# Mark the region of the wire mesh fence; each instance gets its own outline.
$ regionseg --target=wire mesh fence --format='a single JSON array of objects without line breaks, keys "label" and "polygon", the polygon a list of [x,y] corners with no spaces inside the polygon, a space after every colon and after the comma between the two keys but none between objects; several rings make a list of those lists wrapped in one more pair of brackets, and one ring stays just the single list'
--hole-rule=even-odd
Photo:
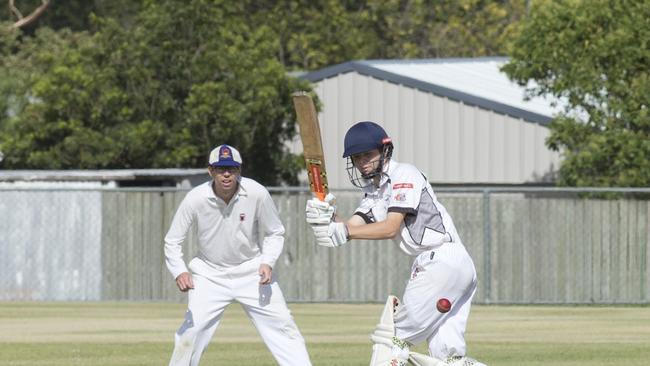
[{"label": "wire mesh fence", "polygon": [[102,279],[101,234],[102,215],[101,192],[87,191],[19,191],[1,190],[0,198],[0,300],[84,300],[99,299],[101,295],[100,288]]},{"label": "wire mesh fence", "polygon": [[[442,188],[437,190],[438,198],[451,214],[463,241],[476,264],[480,287],[474,300],[479,303],[649,303],[650,285],[648,279],[650,228],[648,189],[466,188]],[[86,300],[183,301],[184,295],[178,292],[164,264],[163,239],[178,205],[188,191],[172,189],[2,189],[0,193],[0,300]],[[392,240],[356,241],[336,249],[316,246],[304,217],[304,207],[311,194],[301,188],[276,188],[271,191],[286,229],[284,252],[274,269],[288,301],[382,302],[388,294],[401,295],[407,281],[412,259],[402,253]],[[361,197],[357,191],[336,191],[339,214],[345,216],[353,213]],[[196,236],[192,232],[183,249],[188,261],[196,252]]]}]

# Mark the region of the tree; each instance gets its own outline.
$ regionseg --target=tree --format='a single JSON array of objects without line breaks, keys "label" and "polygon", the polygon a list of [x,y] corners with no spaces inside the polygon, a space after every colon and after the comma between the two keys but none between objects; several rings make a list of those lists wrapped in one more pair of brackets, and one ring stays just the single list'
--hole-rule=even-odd
[{"label": "tree", "polygon": [[[503,55],[513,37],[517,32],[518,25],[526,10],[526,2],[519,0],[448,0],[437,1],[417,0],[279,0],[270,2],[244,0],[240,2],[243,13],[238,15],[254,28],[264,27],[273,32],[278,43],[275,56],[290,70],[312,70],[334,64],[356,59],[383,58],[417,58]],[[75,31],[95,31],[89,16],[110,17],[127,28],[132,27],[135,17],[145,4],[146,0],[68,0],[53,2],[33,26],[22,29],[32,35],[36,27],[47,26],[56,29],[69,28]],[[24,11],[36,8],[43,0],[15,0],[16,6]],[[5,17],[15,18],[11,11],[7,10]],[[220,2],[211,2],[212,6],[222,6]]]},{"label": "tree", "polygon": [[7,5],[0,14],[0,19],[14,22],[13,26],[21,28],[25,34],[33,35],[36,29],[43,27],[48,27],[56,30],[68,28],[74,31],[89,31],[92,27],[90,19],[91,14],[102,17],[113,17],[124,25],[129,25],[135,17],[143,4],[143,0],[37,0],[2,0]]},{"label": "tree", "polygon": [[15,0],[9,0],[9,7],[12,13],[17,17],[17,21],[11,26],[14,28],[20,28],[27,27],[41,17],[48,7],[50,2],[49,0],[42,0],[41,4],[37,7],[27,16],[23,16],[22,12],[15,6]]},{"label": "tree", "polygon": [[73,35],[70,31],[54,32],[48,28],[39,31],[39,37],[22,37],[21,31],[14,28],[12,22],[0,23],[0,112],[0,139],[11,132],[2,133],[6,130],[11,131],[17,122],[17,117],[31,101],[34,101],[34,94],[30,91],[30,87],[41,74],[47,71],[52,59],[69,47],[76,39],[83,38],[83,34]]},{"label": "tree", "polygon": [[551,134],[547,141],[549,147],[564,154],[560,172],[560,184],[572,186],[625,186],[644,187],[650,185],[650,119],[648,113],[650,102],[650,9],[646,1],[572,1],[556,1],[536,2],[530,17],[525,21],[521,35],[515,42],[510,61],[503,70],[522,86],[532,81],[537,84],[528,91],[532,95],[552,95],[567,102],[567,109],[551,123]]},{"label": "tree", "polygon": [[511,38],[517,31],[519,22],[525,11],[525,5],[522,1],[446,0],[441,1],[411,0],[370,0],[360,14],[360,18],[367,20],[378,45],[374,57],[383,58],[422,58],[487,56],[504,54]]},{"label": "tree", "polygon": [[278,57],[288,69],[314,70],[326,66],[357,59],[388,58],[423,58],[504,55],[509,43],[518,30],[518,25],[525,12],[525,3],[519,0],[486,1],[482,0],[450,0],[438,1],[412,0],[375,0],[353,1],[327,0],[310,1],[304,0],[281,0],[272,2],[249,1],[247,7],[251,24],[264,24],[274,31],[279,41]]},{"label": "tree", "polygon": [[286,75],[284,68],[275,57],[276,43],[267,27],[251,28],[243,21],[241,4],[225,1],[163,1],[147,1],[132,28],[126,29],[111,18],[94,18],[98,30],[93,34],[67,32],[37,31],[32,43],[44,43],[45,39],[58,37],[67,40],[67,47],[57,50],[32,48],[33,52],[19,52],[15,58],[40,70],[38,77],[29,80],[24,94],[29,102],[12,119],[0,140],[0,148],[5,156],[1,163],[3,168],[44,168],[48,169],[93,168],[204,167],[210,149],[219,143],[231,143],[243,152],[246,173],[266,184],[295,183],[298,168],[283,144],[296,133],[290,94],[293,90],[308,88]]},{"label": "tree", "polygon": [[288,69],[301,70],[313,70],[326,66],[361,58],[366,58],[374,52],[376,44],[369,39],[370,34],[365,23],[358,18],[358,3],[362,4],[366,1],[343,2],[336,0],[280,0],[271,2],[249,1],[244,1],[250,24],[264,25],[274,33],[278,42],[277,57]]},{"label": "tree", "polygon": [[[252,176],[266,183],[295,182],[298,159],[285,151],[283,143],[295,134],[290,97],[292,90],[309,88],[286,76],[285,70],[310,70],[355,59],[376,58],[458,56],[501,54],[523,11],[523,2],[517,0],[485,1],[364,0],[360,1],[317,0],[279,0],[274,2],[209,0],[91,0],[53,1],[36,21],[14,33],[0,33],[0,77],[0,147],[5,156],[0,168],[124,168],[204,166],[206,149],[217,141],[234,143],[243,153]],[[14,4],[22,10],[37,8],[44,0],[16,0]]]}]

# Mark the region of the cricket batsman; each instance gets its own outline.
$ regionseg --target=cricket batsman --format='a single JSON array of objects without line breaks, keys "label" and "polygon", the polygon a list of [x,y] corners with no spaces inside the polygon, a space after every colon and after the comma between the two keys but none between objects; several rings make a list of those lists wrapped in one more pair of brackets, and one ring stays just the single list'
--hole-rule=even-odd
[{"label": "cricket batsman", "polygon": [[[366,121],[353,125],[345,135],[343,157],[347,159],[347,169],[351,183],[362,189],[363,197],[352,217],[343,222],[336,219],[335,197],[330,193],[324,202],[314,198],[308,201],[306,207],[306,219],[313,230],[317,244],[328,247],[338,247],[353,239],[394,239],[404,253],[414,258],[410,276],[401,302],[394,296],[389,297],[379,323],[371,337],[374,344],[370,366],[394,366],[411,364],[425,366],[486,366],[466,356],[466,344],[464,336],[472,299],[477,287],[477,278],[474,264],[464,246],[449,214],[437,199],[425,175],[413,165],[398,162],[392,158],[393,144],[383,128],[374,122]],[[410,352],[409,346],[427,341],[430,356]]]}]

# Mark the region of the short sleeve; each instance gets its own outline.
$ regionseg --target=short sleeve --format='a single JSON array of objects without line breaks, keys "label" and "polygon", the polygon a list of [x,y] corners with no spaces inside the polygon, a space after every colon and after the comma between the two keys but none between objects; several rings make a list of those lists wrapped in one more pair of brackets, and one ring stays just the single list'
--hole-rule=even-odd
[{"label": "short sleeve", "polygon": [[355,210],[354,215],[360,216],[365,222],[367,224],[379,221],[375,217],[373,210],[375,200],[374,200],[366,195],[360,203],[359,207]]}]

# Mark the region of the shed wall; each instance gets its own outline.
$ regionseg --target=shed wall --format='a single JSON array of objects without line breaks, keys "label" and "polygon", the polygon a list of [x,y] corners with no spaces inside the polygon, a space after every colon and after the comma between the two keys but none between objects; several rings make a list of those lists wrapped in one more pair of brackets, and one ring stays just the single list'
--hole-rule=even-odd
[{"label": "shed wall", "polygon": [[[315,90],[322,102],[322,109],[319,115],[330,188],[351,188],[345,169],[345,159],[341,159],[345,132],[353,123],[364,120],[372,120],[382,125],[393,139],[395,146],[394,156],[396,160],[412,163],[421,169],[433,183],[454,184],[481,183],[490,184],[513,184],[549,182],[559,165],[559,154],[548,149],[544,142],[549,134],[548,127],[502,114],[401,85],[388,82],[352,72],[325,79],[315,84]],[[298,137],[292,147],[295,152],[303,151]]]}]

